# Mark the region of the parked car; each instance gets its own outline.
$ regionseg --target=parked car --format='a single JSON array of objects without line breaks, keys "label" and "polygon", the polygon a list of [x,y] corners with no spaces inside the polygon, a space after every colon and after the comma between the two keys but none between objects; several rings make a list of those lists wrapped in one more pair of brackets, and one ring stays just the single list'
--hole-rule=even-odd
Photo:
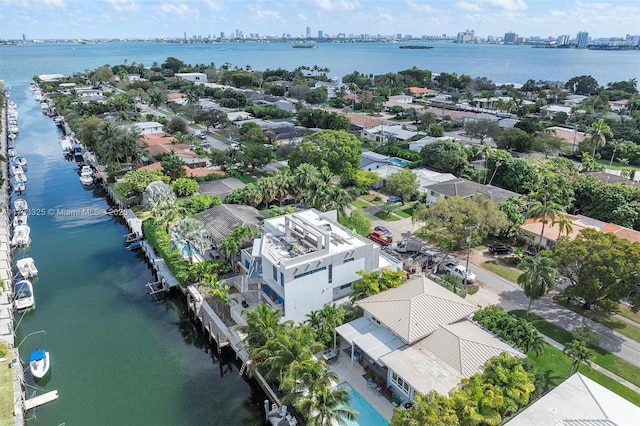
[{"label": "parked car", "polygon": [[368,236],[371,240],[372,240],[376,242],[381,245],[386,246],[392,243],[393,242],[392,238],[387,237],[385,234],[380,231],[376,230],[371,230]]},{"label": "parked car", "polygon": [[462,265],[457,265],[453,263],[448,263],[444,266],[444,270],[446,274],[450,274],[456,276],[461,279],[462,279],[464,283],[469,284],[476,282],[476,276],[471,271],[467,271],[466,267]]},{"label": "parked car", "polygon": [[376,226],[374,229],[374,230],[382,232],[383,234],[389,238],[391,238],[393,237],[393,233],[387,228],[383,226]]},{"label": "parked car", "polygon": [[512,247],[509,246],[504,244],[493,244],[489,246],[489,251],[490,253],[495,255],[506,254],[511,254],[513,251]]},{"label": "parked car", "polygon": [[402,198],[398,196],[389,196],[387,200],[387,203],[400,203],[402,202]]}]

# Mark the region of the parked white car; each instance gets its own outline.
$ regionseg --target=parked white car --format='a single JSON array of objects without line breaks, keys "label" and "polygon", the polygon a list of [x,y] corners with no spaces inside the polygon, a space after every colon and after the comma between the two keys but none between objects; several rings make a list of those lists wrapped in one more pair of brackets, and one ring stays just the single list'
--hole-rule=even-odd
[{"label": "parked white car", "polygon": [[467,271],[466,267],[462,265],[457,265],[453,263],[447,263],[444,267],[445,273],[454,275],[458,277],[468,284],[476,282],[476,276],[471,271]]}]

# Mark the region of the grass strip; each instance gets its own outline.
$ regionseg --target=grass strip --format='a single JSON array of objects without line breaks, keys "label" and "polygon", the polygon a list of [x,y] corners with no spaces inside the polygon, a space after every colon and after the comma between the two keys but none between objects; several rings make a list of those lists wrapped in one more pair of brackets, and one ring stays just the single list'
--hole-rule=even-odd
[{"label": "grass strip", "polygon": [[[566,308],[586,317],[631,339],[640,342],[640,324],[637,326],[631,325],[624,321],[612,316],[604,316],[601,312],[585,309],[581,307],[567,302],[563,298],[556,301]],[[627,307],[628,312],[633,315],[629,308]],[[624,305],[620,305],[622,310]]]},{"label": "grass strip", "polygon": [[497,260],[491,260],[483,263],[482,267],[499,276],[512,282],[516,282],[521,273],[519,270],[506,266],[501,263]]},{"label": "grass strip", "polygon": [[6,354],[7,359],[0,363],[0,426],[11,425],[15,424],[15,419],[13,415],[14,407],[13,376],[13,369],[9,368],[10,361],[10,354]]}]

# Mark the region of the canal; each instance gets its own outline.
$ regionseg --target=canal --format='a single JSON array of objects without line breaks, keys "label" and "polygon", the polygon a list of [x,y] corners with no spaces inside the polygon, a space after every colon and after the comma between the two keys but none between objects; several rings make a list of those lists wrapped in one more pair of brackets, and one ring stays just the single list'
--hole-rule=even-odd
[{"label": "canal", "polygon": [[125,250],[123,236],[128,230],[118,218],[103,214],[109,205],[101,188],[84,189],[79,182],[76,163],[65,160],[59,145],[61,134],[51,119],[42,114],[26,83],[11,86],[11,96],[18,105],[20,133],[15,142],[16,151],[27,159],[27,189],[23,196],[28,202],[32,243],[28,249],[14,252],[14,258],[34,257],[40,276],[34,280],[36,308],[23,316],[17,315],[16,345],[24,339],[19,351],[24,362],[31,350],[45,345],[51,355],[50,375],[35,383],[27,371],[27,397],[58,389],[59,399],[27,413],[28,425],[262,425],[262,392],[235,371],[223,375],[205,342],[188,319],[184,302],[177,294],[157,302],[144,285],[154,279],[140,254]]}]

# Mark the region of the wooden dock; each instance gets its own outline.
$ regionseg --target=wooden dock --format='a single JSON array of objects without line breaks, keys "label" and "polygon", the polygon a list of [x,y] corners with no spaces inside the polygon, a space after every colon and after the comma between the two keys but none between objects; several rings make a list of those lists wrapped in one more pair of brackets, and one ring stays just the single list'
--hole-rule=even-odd
[{"label": "wooden dock", "polygon": [[41,395],[36,396],[28,399],[24,402],[25,411],[29,410],[44,404],[58,399],[58,391],[54,390]]}]

